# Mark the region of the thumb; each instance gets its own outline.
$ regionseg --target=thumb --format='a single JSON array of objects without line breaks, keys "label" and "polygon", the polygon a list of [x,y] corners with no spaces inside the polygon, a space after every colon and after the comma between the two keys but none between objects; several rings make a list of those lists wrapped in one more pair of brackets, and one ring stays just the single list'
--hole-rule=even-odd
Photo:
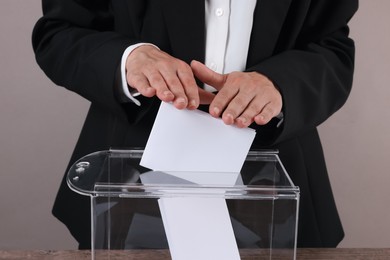
[{"label": "thumb", "polygon": [[225,76],[222,74],[217,73],[210,69],[202,63],[194,60],[190,63],[194,76],[196,77],[202,82],[211,86],[218,90],[220,90],[223,86],[225,80]]}]

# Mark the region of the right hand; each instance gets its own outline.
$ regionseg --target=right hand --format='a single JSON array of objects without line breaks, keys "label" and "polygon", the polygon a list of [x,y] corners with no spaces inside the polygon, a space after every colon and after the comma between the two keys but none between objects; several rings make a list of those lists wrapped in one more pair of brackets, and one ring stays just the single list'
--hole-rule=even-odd
[{"label": "right hand", "polygon": [[165,102],[173,102],[174,106],[179,109],[196,109],[200,103],[205,104],[209,104],[212,100],[214,95],[198,87],[195,80],[191,67],[183,61],[173,57],[153,46],[147,45],[143,45],[133,50],[126,60],[126,77],[128,85],[136,90],[142,95],[146,97],[151,97],[156,96],[161,100]]}]

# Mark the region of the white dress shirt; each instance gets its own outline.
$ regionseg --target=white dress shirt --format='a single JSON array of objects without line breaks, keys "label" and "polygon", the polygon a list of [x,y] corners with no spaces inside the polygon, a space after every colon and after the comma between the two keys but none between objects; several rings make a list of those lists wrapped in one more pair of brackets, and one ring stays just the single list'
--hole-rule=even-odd
[{"label": "white dress shirt", "polygon": [[[219,73],[228,73],[234,71],[242,71],[245,69],[249,44],[253,21],[253,15],[257,0],[205,0],[206,48],[205,65],[211,69]],[[124,94],[137,105],[141,104],[135,97],[140,94],[136,92],[131,94],[127,84],[125,67],[127,58],[131,51],[143,44],[148,44],[147,42],[130,46],[126,49],[122,57],[121,68],[122,85]],[[206,85],[205,89],[211,91],[216,89]]]},{"label": "white dress shirt", "polygon": [[[250,38],[253,22],[253,15],[257,0],[205,0],[206,32],[206,48],[205,65],[216,72],[223,74],[229,73],[233,71],[241,71],[245,70]],[[205,89],[211,91],[216,90],[210,86],[205,85]]]}]

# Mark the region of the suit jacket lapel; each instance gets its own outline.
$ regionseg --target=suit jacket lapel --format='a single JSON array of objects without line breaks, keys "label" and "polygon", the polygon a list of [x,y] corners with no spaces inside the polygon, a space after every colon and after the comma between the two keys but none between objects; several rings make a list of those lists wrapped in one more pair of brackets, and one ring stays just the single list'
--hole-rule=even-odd
[{"label": "suit jacket lapel", "polygon": [[256,8],[255,8],[253,25],[247,63],[247,67],[250,67],[258,63],[273,54],[277,42],[288,11],[292,0],[258,0]]},{"label": "suit jacket lapel", "polygon": [[172,55],[181,59],[187,62],[189,62],[194,59],[204,62],[205,53],[205,11],[204,9],[205,5],[204,1],[196,0],[164,0],[165,4],[162,5],[164,9],[163,11],[166,22],[172,50]]}]

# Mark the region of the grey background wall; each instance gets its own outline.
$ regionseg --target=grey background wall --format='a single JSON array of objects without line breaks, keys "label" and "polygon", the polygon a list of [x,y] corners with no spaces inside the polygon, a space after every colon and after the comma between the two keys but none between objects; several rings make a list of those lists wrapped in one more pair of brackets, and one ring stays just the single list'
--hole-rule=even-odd
[{"label": "grey background wall", "polygon": [[[89,105],[87,101],[51,83],[39,69],[34,60],[30,40],[32,27],[41,14],[40,0],[2,0],[0,6],[0,203],[0,249],[71,249],[77,246],[64,226],[51,216],[51,208],[61,178],[77,138]],[[357,47],[356,72],[353,92],[345,107],[319,128],[323,140],[330,176],[339,210],[345,227],[346,236],[340,247],[390,247],[390,212],[388,200],[390,196],[390,173],[388,166],[390,152],[390,123],[389,119],[390,81],[390,18],[388,14],[390,10],[390,0],[361,0],[360,10],[351,22],[351,35],[355,38]]]}]

